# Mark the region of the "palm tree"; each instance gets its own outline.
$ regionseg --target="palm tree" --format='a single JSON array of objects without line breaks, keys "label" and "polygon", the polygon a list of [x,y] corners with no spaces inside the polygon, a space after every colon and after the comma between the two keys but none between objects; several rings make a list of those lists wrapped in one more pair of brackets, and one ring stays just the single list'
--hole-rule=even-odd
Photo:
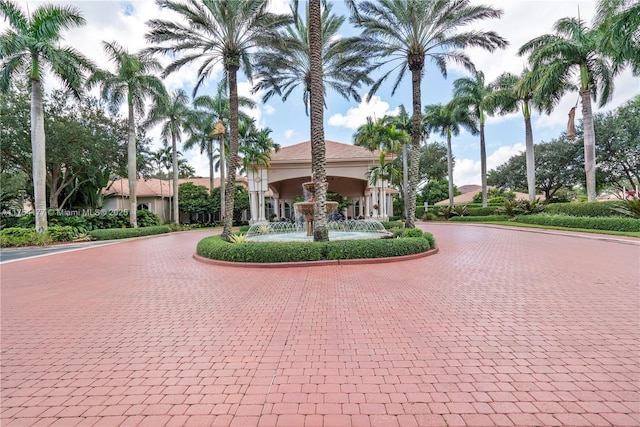
[{"label": "palm tree", "polygon": [[93,64],[73,48],[60,46],[62,30],[83,26],[85,22],[78,9],[68,6],[43,5],[35,9],[31,16],[27,16],[12,1],[0,0],[0,12],[10,27],[0,35],[0,90],[6,92],[16,74],[28,74],[31,85],[31,117],[32,168],[34,191],[34,202],[36,229],[39,233],[45,232],[48,226],[46,208],[46,142],[44,126],[43,95],[43,76],[47,69],[60,79],[66,88],[78,96],[83,78],[83,73],[92,69]]},{"label": "palm tree", "polygon": [[491,31],[459,30],[464,26],[489,18],[498,18],[503,14],[500,10],[480,5],[472,5],[470,0],[445,1],[441,0],[381,0],[376,3],[368,1],[361,3],[359,16],[352,19],[357,26],[363,28],[363,38],[368,45],[377,47],[380,66],[395,65],[374,83],[368,96],[372,96],[393,71],[399,70],[392,91],[393,95],[408,70],[412,80],[412,104],[413,126],[411,137],[410,181],[407,193],[408,203],[408,213],[405,224],[406,228],[414,228],[420,152],[422,112],[421,101],[421,86],[425,62],[428,58],[435,63],[446,78],[448,61],[454,61],[475,72],[473,64],[466,54],[461,50],[467,47],[479,47],[492,51],[507,45],[507,41]]},{"label": "palm tree", "polygon": [[254,91],[265,89],[263,102],[278,94],[285,101],[296,88],[301,87],[307,116],[311,107],[310,125],[311,129],[312,167],[315,183],[315,191],[316,207],[314,213],[314,241],[328,241],[327,219],[325,203],[326,193],[326,180],[323,118],[324,98],[327,88],[331,88],[346,99],[362,100],[356,90],[363,84],[370,84],[368,58],[366,47],[358,37],[338,37],[338,31],[346,19],[332,14],[330,4],[325,4],[323,11],[319,0],[311,0],[308,5],[305,16],[306,20],[297,13],[297,1],[293,5],[294,22],[281,31],[273,43],[257,55],[256,66],[258,81]]},{"label": "palm tree", "polygon": [[630,65],[634,75],[640,76],[640,3],[633,0],[599,0],[594,24],[598,27],[602,37],[600,41],[600,49],[614,60],[614,65],[618,68],[626,65]]},{"label": "palm tree", "polygon": [[178,185],[178,178],[179,174],[178,165],[178,156],[177,143],[182,141],[182,137],[183,133],[191,133],[191,126],[193,122],[193,113],[189,106],[189,99],[186,93],[182,90],[178,90],[171,93],[168,97],[157,98],[149,111],[149,115],[145,123],[145,127],[151,127],[163,123],[161,131],[163,142],[166,146],[170,139],[172,150],[173,186],[173,220],[176,225],[179,224]]},{"label": "palm tree", "polygon": [[495,112],[497,105],[493,86],[485,83],[484,73],[480,72],[476,72],[473,78],[468,77],[460,78],[454,81],[453,85],[454,89],[453,94],[455,105],[468,110],[469,113],[479,125],[482,195],[482,206],[487,207],[487,181],[486,158],[485,128],[486,116]]},{"label": "palm tree", "polygon": [[171,147],[166,147],[150,153],[150,160],[153,164],[157,170],[157,178],[161,181],[160,183],[161,201],[162,205],[161,220],[164,224],[166,220],[165,216],[164,201],[163,186],[162,182],[164,174],[164,170],[170,169],[172,165]]},{"label": "palm tree", "polygon": [[544,105],[548,114],[569,88],[573,86],[573,77],[577,72],[579,76],[579,89],[582,105],[587,199],[591,202],[595,201],[597,193],[596,186],[595,136],[591,100],[599,98],[601,107],[609,101],[613,93],[613,73],[611,63],[599,50],[600,35],[597,30],[588,29],[582,21],[572,18],[564,18],[557,21],[554,26],[555,34],[542,35],[524,44],[518,51],[519,55],[529,54],[532,71],[525,76],[523,86],[534,89],[533,99]]},{"label": "palm tree", "polygon": [[447,152],[449,204],[451,208],[454,204],[453,163],[451,137],[459,135],[461,126],[469,131],[473,135],[477,134],[478,132],[475,122],[469,115],[468,109],[461,108],[453,103],[450,103],[444,106],[440,104],[427,105],[425,108],[424,122],[430,131],[439,131],[441,136],[446,136],[447,140]]},{"label": "palm tree", "polygon": [[158,5],[178,14],[185,23],[156,19],[147,22],[151,29],[147,36],[148,41],[159,45],[149,48],[148,52],[168,54],[174,57],[180,54],[165,70],[165,76],[191,63],[201,63],[196,84],[193,91],[194,97],[199,88],[209,77],[219,63],[223,66],[228,83],[229,91],[230,116],[229,120],[230,142],[228,173],[225,192],[224,226],[222,238],[227,240],[231,234],[236,173],[238,166],[238,98],[237,73],[241,69],[248,77],[252,75],[250,57],[251,51],[267,44],[269,40],[275,36],[278,28],[289,21],[289,17],[276,15],[267,12],[268,0],[238,1],[156,0]]},{"label": "palm tree", "polygon": [[272,130],[269,128],[257,129],[253,126],[248,137],[244,140],[239,149],[242,154],[243,170],[257,170],[259,167],[270,168],[271,153],[279,151],[280,145],[274,142],[270,136]]},{"label": "palm tree", "polygon": [[121,103],[126,102],[128,107],[128,148],[127,152],[128,164],[128,175],[130,199],[130,223],[132,227],[137,227],[137,218],[136,214],[137,208],[136,185],[137,179],[136,156],[136,143],[135,118],[136,114],[140,116],[144,114],[145,108],[144,104],[146,99],[155,99],[167,96],[163,83],[158,77],[152,74],[162,68],[159,62],[143,55],[130,53],[116,42],[103,42],[104,49],[110,60],[116,64],[116,73],[105,70],[99,70],[93,73],[86,84],[90,87],[100,86],[102,98],[108,101],[115,110]]}]

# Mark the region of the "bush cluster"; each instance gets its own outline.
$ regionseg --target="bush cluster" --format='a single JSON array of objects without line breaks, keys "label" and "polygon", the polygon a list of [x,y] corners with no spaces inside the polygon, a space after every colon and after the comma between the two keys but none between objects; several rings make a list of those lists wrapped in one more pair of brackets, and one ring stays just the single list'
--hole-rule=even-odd
[{"label": "bush cluster", "polygon": [[166,225],[158,226],[135,228],[128,228],[93,230],[87,233],[90,237],[96,240],[110,240],[144,236],[167,233],[170,233],[170,227]]},{"label": "bush cluster", "polygon": [[579,217],[564,215],[539,214],[541,215],[523,216],[518,217],[517,222],[531,224],[574,228],[630,232],[640,232],[640,221],[634,218],[614,217]]},{"label": "bush cluster", "polygon": [[353,259],[376,258],[409,255],[424,252],[435,246],[433,236],[429,233],[423,233],[419,230],[422,235],[418,237],[409,237],[397,239],[370,239],[321,242],[255,242],[243,244],[234,244],[223,241],[219,236],[211,236],[200,241],[197,246],[197,253],[202,257],[224,261],[266,263]]},{"label": "bush cluster", "polygon": [[511,218],[507,215],[488,215],[484,216],[471,216],[457,217],[453,217],[448,220],[451,222],[488,222],[507,221]]},{"label": "bush cluster", "polygon": [[577,217],[607,217],[624,216],[624,214],[617,212],[611,209],[621,204],[620,202],[614,201],[607,201],[603,202],[579,203],[555,203],[547,205],[545,212],[552,214],[567,215]]},{"label": "bush cluster", "polygon": [[[50,226],[68,226],[75,227],[79,232],[84,233],[92,230],[120,228],[129,226],[129,218],[128,211],[109,212],[105,211],[96,211],[92,214],[86,215],[54,215],[55,211],[51,211],[48,217],[48,222]],[[143,227],[156,226],[160,224],[160,220],[158,215],[152,212],[145,210],[137,210],[137,217],[138,226]],[[34,215],[26,215],[12,220],[12,226],[20,228],[35,228],[35,219]],[[3,222],[8,218],[4,217]]]},{"label": "bush cluster", "polygon": [[381,223],[385,229],[389,230],[393,228],[401,228],[404,226],[403,222],[398,220],[399,221],[382,221]]},{"label": "bush cluster", "polygon": [[35,228],[21,228],[17,227],[7,228],[0,231],[0,247],[6,247],[35,246],[48,244],[56,242],[63,242],[77,240],[83,233],[75,227],[69,226],[61,226],[53,225],[48,228],[47,233],[37,233]]}]

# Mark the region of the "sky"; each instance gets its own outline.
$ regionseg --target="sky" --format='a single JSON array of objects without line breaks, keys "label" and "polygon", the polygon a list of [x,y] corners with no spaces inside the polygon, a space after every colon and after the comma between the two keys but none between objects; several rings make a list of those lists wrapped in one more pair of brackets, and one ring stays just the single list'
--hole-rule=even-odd
[{"label": "sky", "polygon": [[[475,23],[472,28],[495,31],[510,42],[508,48],[491,53],[478,49],[470,49],[466,51],[478,70],[484,73],[488,83],[505,71],[520,75],[527,59],[516,55],[520,46],[535,37],[553,32],[553,25],[559,18],[577,16],[590,23],[594,15],[596,2],[591,0],[487,0],[480,3],[500,9],[504,12],[502,18]],[[72,0],[60,1],[54,0],[45,3],[71,4],[80,10],[87,22],[85,26],[64,32],[64,44],[73,46],[100,66],[114,71],[102,48],[102,41],[116,41],[133,53],[146,47],[145,34],[148,30],[146,23],[151,18],[175,19],[171,12],[160,10],[153,0]],[[326,98],[325,123],[325,139],[352,144],[354,131],[369,117],[380,118],[388,114],[397,114],[400,104],[411,110],[411,80],[408,74],[393,96],[390,89],[396,75],[392,75],[390,82],[382,85],[369,103],[349,101],[329,91]],[[309,120],[306,115],[300,89],[291,94],[286,103],[275,97],[265,103],[261,102],[262,93],[252,93],[252,83],[239,75],[239,93],[256,101],[257,107],[247,113],[256,119],[259,126],[272,128],[272,138],[283,147],[309,140]],[[491,170],[524,150],[524,123],[521,112],[508,115],[488,118],[485,129],[487,149],[487,169]],[[463,131],[451,142],[455,159],[454,182],[457,186],[480,183],[480,160],[479,137]],[[422,83],[422,105],[450,102],[452,95],[452,84],[457,78],[470,76],[466,70],[455,64],[448,64],[448,75],[446,79],[431,64],[427,64]],[[532,114],[534,143],[548,141],[559,136],[565,130],[569,111],[577,102],[578,94],[574,92],[565,96],[550,115]],[[605,112],[617,108],[640,93],[640,79],[634,78],[628,69],[616,77],[613,99],[603,109],[593,105],[594,112]],[[191,94],[199,63],[167,76],[164,81],[168,90],[184,89]],[[208,176],[208,159],[195,149],[182,152],[199,176]],[[220,66],[197,95],[213,94],[223,74]],[[284,14],[289,11],[289,0],[271,0],[271,10]],[[24,10],[28,6],[31,10],[45,2],[37,0],[16,0]],[[341,36],[357,35],[359,31],[346,22],[339,32]],[[342,1],[331,1],[334,13],[347,15],[347,9]],[[153,139],[152,148],[157,149],[162,145],[156,131],[151,130],[150,135]],[[438,135],[432,135],[428,141],[445,141]],[[360,94],[364,100],[369,88],[362,88]],[[9,24],[0,20],[0,32]],[[576,115],[577,120],[582,119],[580,106]],[[168,59],[162,58],[163,63],[168,63]]]}]

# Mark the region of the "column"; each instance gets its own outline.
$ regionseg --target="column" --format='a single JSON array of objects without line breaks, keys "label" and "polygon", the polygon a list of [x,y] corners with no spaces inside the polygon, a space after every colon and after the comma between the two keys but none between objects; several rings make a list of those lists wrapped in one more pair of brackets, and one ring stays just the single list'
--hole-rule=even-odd
[{"label": "column", "polygon": [[265,214],[266,207],[265,200],[265,192],[260,190],[259,195],[259,221],[266,221]]},{"label": "column", "polygon": [[259,221],[258,216],[259,207],[258,204],[258,196],[256,191],[251,191],[250,194],[250,208],[251,218],[250,222],[253,224]]}]

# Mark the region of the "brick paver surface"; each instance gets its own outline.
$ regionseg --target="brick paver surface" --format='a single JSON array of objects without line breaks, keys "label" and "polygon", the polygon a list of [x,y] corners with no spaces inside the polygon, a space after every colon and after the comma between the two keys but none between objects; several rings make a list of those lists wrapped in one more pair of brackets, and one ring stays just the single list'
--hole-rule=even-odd
[{"label": "brick paver surface", "polygon": [[420,224],[434,233],[441,249],[438,255],[399,263],[278,269],[246,269],[202,264],[192,260],[195,245],[207,232],[178,233],[2,265],[1,312],[1,426],[141,425],[146,426],[378,426],[601,425],[630,426],[639,424],[640,247],[621,243],[482,227]]}]

